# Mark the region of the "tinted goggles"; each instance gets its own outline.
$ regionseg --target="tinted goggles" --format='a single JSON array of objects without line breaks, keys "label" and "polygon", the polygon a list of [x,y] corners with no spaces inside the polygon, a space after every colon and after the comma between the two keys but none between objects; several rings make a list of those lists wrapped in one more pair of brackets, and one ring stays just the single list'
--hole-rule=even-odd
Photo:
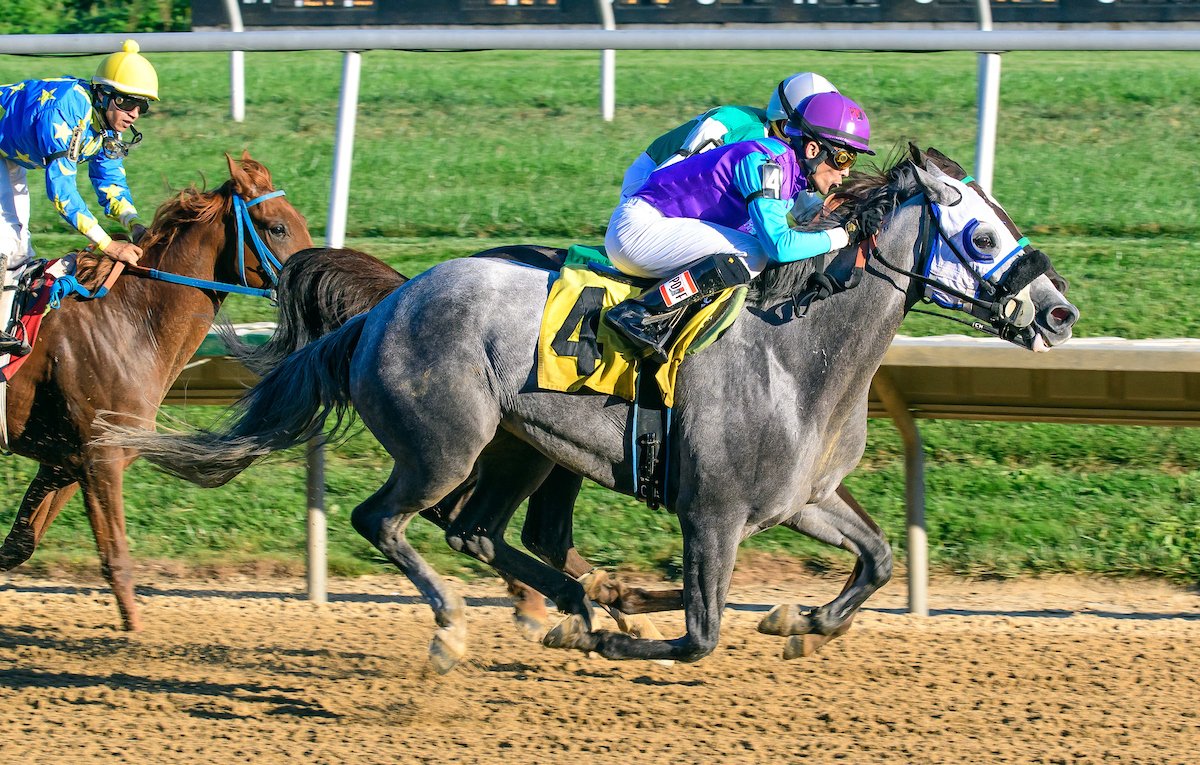
[{"label": "tinted goggles", "polygon": [[858,157],[858,153],[848,149],[825,144],[824,148],[829,162],[838,170],[844,170],[848,169],[854,165]]},{"label": "tinted goggles", "polygon": [[140,111],[140,115],[145,115],[149,113],[150,109],[150,103],[149,99],[142,97],[118,93],[114,93],[110,96],[112,104],[122,111],[131,112],[136,108]]}]

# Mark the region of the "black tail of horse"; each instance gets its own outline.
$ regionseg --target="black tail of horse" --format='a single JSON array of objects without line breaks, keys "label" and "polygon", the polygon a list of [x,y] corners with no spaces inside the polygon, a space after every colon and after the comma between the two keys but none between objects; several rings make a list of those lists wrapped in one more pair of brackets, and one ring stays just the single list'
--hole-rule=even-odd
[{"label": "black tail of horse", "polygon": [[356,250],[344,248],[310,248],[292,255],[281,270],[277,292],[279,310],[276,329],[268,342],[258,347],[243,343],[228,324],[217,328],[231,354],[257,375],[266,375],[292,353],[342,326],[350,318],[371,309],[408,279],[377,258]]},{"label": "black tail of horse", "polygon": [[114,426],[107,427],[103,442],[138,451],[140,455],[169,473],[204,487],[222,486],[258,459],[280,450],[303,444],[323,433],[330,414],[335,419],[329,437],[334,438],[348,425],[350,412],[349,368],[367,317],[363,314],[351,318],[338,330],[319,339],[291,355],[248,391],[214,429],[206,429],[190,434],[162,434]]}]

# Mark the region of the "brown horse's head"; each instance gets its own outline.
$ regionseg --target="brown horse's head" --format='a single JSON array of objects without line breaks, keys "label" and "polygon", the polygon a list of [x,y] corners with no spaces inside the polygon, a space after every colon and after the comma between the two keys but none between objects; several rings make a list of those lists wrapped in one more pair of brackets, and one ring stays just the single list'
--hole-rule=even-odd
[{"label": "brown horse's head", "polygon": [[[275,191],[270,173],[266,167],[251,157],[248,151],[243,151],[241,158],[237,160],[226,154],[231,179],[221,188],[229,197],[232,206],[234,196],[249,205],[246,209],[262,243],[281,264],[294,253],[313,246],[305,218],[286,199],[282,194],[258,201],[262,197]],[[251,232],[243,231],[245,255],[244,281],[250,287],[269,287],[274,285],[277,266],[263,263],[257,248],[251,241]],[[233,256],[227,264],[232,271],[227,277],[240,281],[243,277],[237,266],[236,233],[230,239],[227,251]],[[236,232],[236,215],[231,215],[233,226],[229,229]]]},{"label": "brown horse's head", "polygon": [[[156,212],[153,224],[139,243],[145,253],[141,262],[157,268],[207,278],[207,269],[217,280],[240,284],[235,196],[248,203],[275,191],[269,170],[244,151],[238,161],[226,154],[231,179],[214,191],[205,191],[190,186],[162,204]],[[257,235],[278,261],[284,262],[294,253],[313,246],[306,220],[281,194],[246,208]],[[115,262],[96,253],[86,252],[78,254],[76,276],[85,286],[94,287],[105,281]],[[245,280],[248,286],[259,288],[271,286],[272,282],[258,255],[249,232],[243,231]],[[215,244],[220,236],[226,243],[216,254],[216,260],[207,264],[189,262],[201,251],[214,251],[209,248],[175,246],[184,234],[190,231],[212,238]]]}]

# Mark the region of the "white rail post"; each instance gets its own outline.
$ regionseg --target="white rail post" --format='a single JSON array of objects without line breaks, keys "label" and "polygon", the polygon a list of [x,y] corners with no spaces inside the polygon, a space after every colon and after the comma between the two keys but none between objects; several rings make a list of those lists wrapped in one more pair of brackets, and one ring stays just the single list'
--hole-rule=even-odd
[{"label": "white rail post", "polygon": [[309,442],[306,460],[307,471],[306,486],[306,528],[307,594],[310,601],[316,603],[327,603],[327,527],[324,501],[325,491],[324,468],[324,441],[320,438],[314,438]]},{"label": "white rail post", "polygon": [[908,405],[888,373],[880,368],[873,379],[873,385],[877,394],[901,435],[905,451],[905,485],[908,553],[907,559],[909,612],[921,616],[928,616],[928,566],[927,533],[925,521],[924,460],[922,439]]},{"label": "white rail post", "polygon": [[[230,90],[231,118],[236,122],[243,122],[245,113],[244,58],[244,52],[240,50],[230,51]],[[224,0],[225,5],[232,32],[241,33],[244,29],[238,0]]]},{"label": "white rail post", "polygon": [[[975,163],[975,178],[986,193],[992,194],[997,123],[998,119],[1001,61],[1000,53],[979,53],[977,102],[978,114],[977,144]],[[977,0],[980,31],[992,32],[992,20],[989,0]]]},{"label": "white rail post", "polygon": [[[600,108],[602,119],[609,122],[613,121],[615,110],[615,49],[605,49],[601,51],[600,68]],[[606,31],[615,31],[615,19],[612,4],[613,0],[596,0],[603,27]]]},{"label": "white rail post", "polygon": [[[326,238],[326,246],[333,248],[344,247],[355,127],[361,68],[361,52],[345,51],[343,63],[342,84],[339,102]],[[308,455],[307,508],[308,597],[310,601],[324,603],[327,599],[327,559],[326,540],[327,516],[324,504],[324,439],[317,438],[309,443]]]}]

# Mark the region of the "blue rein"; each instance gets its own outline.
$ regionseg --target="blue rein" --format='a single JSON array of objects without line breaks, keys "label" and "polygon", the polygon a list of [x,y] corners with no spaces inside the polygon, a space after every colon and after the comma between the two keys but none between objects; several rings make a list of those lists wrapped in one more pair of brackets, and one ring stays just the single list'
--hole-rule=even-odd
[{"label": "blue rein", "polygon": [[[233,293],[274,299],[274,289],[253,288],[247,285],[245,266],[245,252],[246,232],[262,267],[272,285],[277,285],[282,264],[261,239],[250,216],[249,208],[267,200],[285,195],[285,190],[277,190],[247,201],[235,193],[232,198],[237,234],[239,285],[195,278],[151,268],[140,267],[137,275],[169,283],[228,293]],[[88,290],[71,275],[57,279],[52,288],[49,304],[53,308],[59,308],[62,299],[68,295],[73,294],[84,300],[103,298],[109,290],[102,286],[94,292]]]},{"label": "blue rein", "polygon": [[274,298],[274,289],[251,288],[247,283],[245,268],[245,247],[247,235],[257,257],[271,284],[277,285],[282,264],[261,239],[250,216],[249,208],[267,200],[285,195],[285,190],[277,190],[253,199],[247,202],[239,195],[234,195],[232,201],[235,215],[237,238],[239,284],[231,284],[194,278],[149,268],[145,269],[145,275],[155,280],[223,292],[270,298]]}]

